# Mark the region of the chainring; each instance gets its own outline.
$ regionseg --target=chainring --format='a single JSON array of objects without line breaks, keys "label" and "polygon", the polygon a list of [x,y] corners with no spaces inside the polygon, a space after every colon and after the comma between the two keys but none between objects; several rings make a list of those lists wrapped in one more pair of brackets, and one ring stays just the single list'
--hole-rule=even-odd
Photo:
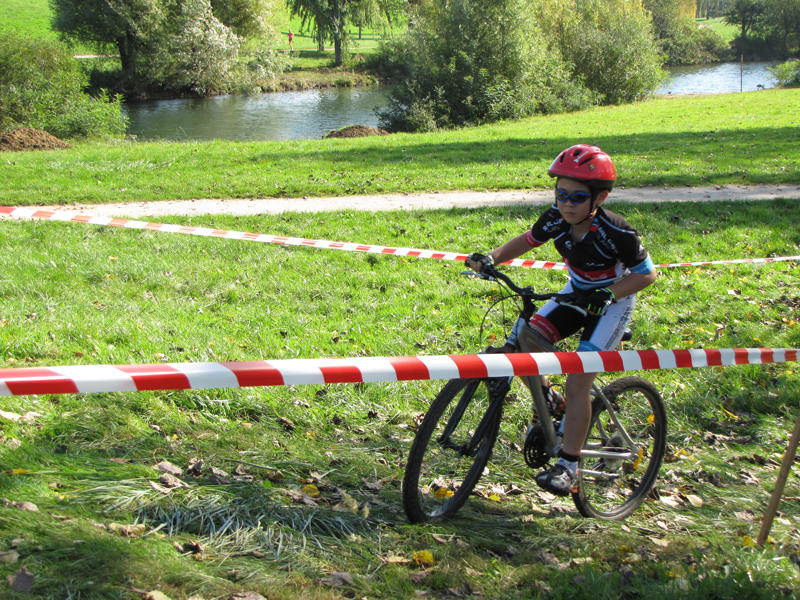
[{"label": "chainring", "polygon": [[526,436],[523,452],[526,464],[533,469],[538,469],[545,466],[549,462],[550,456],[546,450],[546,440],[544,431],[541,423],[530,428]]}]

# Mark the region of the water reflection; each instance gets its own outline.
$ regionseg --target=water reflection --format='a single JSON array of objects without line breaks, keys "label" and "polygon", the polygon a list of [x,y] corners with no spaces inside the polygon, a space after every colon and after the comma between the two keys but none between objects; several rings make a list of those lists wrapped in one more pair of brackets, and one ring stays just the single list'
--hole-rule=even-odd
[{"label": "water reflection", "polygon": [[664,94],[727,93],[745,91],[755,91],[761,86],[765,88],[775,87],[776,80],[767,69],[780,63],[774,62],[758,62],[744,63],[732,62],[703,65],[697,65],[667,68],[673,79],[655,93]]},{"label": "water reflection", "polygon": [[127,132],[142,139],[197,140],[228,139],[248,141],[263,140],[320,139],[325,133],[349,125],[377,126],[378,120],[374,112],[375,107],[386,105],[391,86],[372,86],[364,88],[341,88],[265,94],[250,96],[223,96],[210,98],[151,101],[125,104],[124,111],[130,122]]}]

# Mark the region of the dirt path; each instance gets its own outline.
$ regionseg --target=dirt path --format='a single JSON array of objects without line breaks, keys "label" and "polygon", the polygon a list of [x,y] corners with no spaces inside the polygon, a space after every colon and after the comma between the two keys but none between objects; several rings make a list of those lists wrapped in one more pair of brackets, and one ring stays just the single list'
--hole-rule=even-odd
[{"label": "dirt path", "polygon": [[[268,213],[355,210],[377,211],[383,210],[445,209],[453,207],[474,208],[488,206],[505,206],[519,204],[546,205],[552,201],[552,192],[519,190],[496,192],[454,192],[318,198],[199,200],[157,201],[94,205],[78,204],[35,208],[50,210],[77,211],[100,216],[138,218],[171,215],[199,215],[220,214],[247,215]],[[609,201],[636,202],[762,200],[781,198],[800,199],[800,185],[790,185],[689,187],[679,188],[649,187],[645,188],[615,189]]]}]

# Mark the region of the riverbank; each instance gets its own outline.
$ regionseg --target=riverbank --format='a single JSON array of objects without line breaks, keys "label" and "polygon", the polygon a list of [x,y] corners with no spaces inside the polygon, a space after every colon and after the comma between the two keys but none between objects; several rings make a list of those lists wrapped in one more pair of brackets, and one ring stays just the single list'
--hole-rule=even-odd
[{"label": "riverbank", "polygon": [[796,157],[800,116],[800,89],[789,89],[653,100],[630,105],[595,108],[577,113],[541,116],[459,130],[350,139],[299,140],[280,142],[240,142],[219,140],[208,142],[82,142],[65,151],[6,153],[0,163],[0,203],[10,206],[92,204],[158,200],[303,198],[426,193],[543,190],[551,186],[547,171],[554,155],[579,140],[597,144],[613,156],[619,176],[618,188],[680,189],[685,187],[800,184],[800,166]]}]

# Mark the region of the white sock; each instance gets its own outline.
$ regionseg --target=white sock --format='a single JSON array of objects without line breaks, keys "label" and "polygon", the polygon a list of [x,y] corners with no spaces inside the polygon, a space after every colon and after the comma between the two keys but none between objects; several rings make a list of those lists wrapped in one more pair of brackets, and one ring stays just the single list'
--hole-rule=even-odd
[{"label": "white sock", "polygon": [[572,462],[568,461],[563,458],[559,458],[556,464],[563,466],[569,469],[572,474],[576,474],[578,469],[578,462]]}]

